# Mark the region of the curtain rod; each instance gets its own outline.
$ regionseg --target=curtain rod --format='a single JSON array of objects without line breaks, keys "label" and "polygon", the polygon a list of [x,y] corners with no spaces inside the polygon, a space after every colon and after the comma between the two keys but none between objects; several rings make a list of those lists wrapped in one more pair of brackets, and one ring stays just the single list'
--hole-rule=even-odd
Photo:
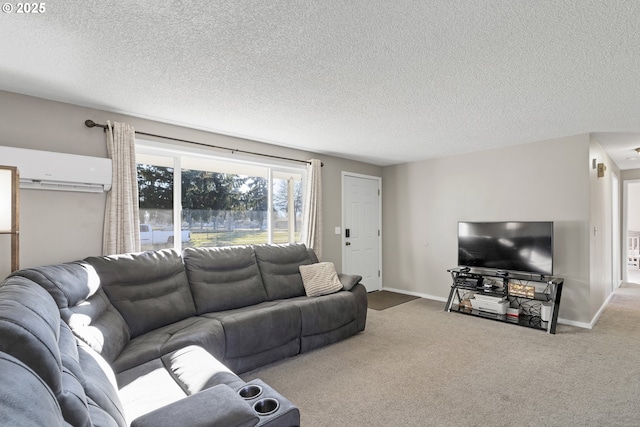
[{"label": "curtain rod", "polygon": [[[234,149],[226,147],[218,146],[176,138],[160,135],[137,131],[134,132],[137,134],[165,139],[197,145],[204,146],[204,147],[220,149],[231,151],[232,154],[237,152],[240,153],[260,156],[283,160],[298,162],[302,163],[311,164],[311,162],[306,160],[302,160],[278,156],[254,152],[238,149]],[[85,126],[90,128],[97,127],[101,127],[105,133],[109,125],[100,124],[96,123],[92,120],[89,119],[84,122]],[[325,166],[322,162],[320,166]]]}]

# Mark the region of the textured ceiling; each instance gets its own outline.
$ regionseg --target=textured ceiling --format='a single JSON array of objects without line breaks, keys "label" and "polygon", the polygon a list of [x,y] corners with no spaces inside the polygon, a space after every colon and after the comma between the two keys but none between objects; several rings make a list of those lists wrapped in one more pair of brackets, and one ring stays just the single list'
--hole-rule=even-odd
[{"label": "textured ceiling", "polygon": [[640,1],[566,0],[534,1],[403,0],[197,1],[91,1],[69,0],[47,2],[44,14],[0,13],[0,89],[83,105],[266,142],[385,165],[596,131],[605,148],[612,131],[633,135],[640,133]]}]

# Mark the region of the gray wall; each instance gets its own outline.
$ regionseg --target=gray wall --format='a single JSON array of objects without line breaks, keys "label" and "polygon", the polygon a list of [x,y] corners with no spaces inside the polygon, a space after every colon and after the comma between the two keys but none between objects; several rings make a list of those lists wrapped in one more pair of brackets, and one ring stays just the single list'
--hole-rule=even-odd
[{"label": "gray wall", "polygon": [[[136,130],[188,140],[304,160],[318,158],[323,161],[324,240],[323,259],[334,263],[340,272],[342,264],[340,236],[334,235],[334,228],[341,225],[341,172],[346,171],[375,176],[382,176],[382,167],[374,165],[251,141],[115,113],[0,91],[0,145],[102,157],[106,157],[105,134],[99,129],[90,129],[84,126],[84,120],[90,119],[103,124],[108,120],[132,123]],[[76,260],[91,255],[99,255],[102,247],[102,231],[106,195],[97,194],[34,190],[22,190],[20,211],[21,231],[21,267],[25,267]],[[8,272],[8,265],[0,264],[0,276],[4,277]],[[2,259],[9,247],[0,239]]]},{"label": "gray wall", "polygon": [[[334,228],[341,225],[341,171],[383,177],[383,287],[426,296],[445,299],[449,291],[450,279],[446,270],[457,263],[457,221],[464,220],[550,220],[555,221],[555,274],[566,279],[560,316],[568,321],[589,324],[609,295],[611,287],[611,219],[610,215],[611,191],[610,172],[618,172],[600,145],[587,134],[455,156],[386,167],[379,166],[246,140],[125,115],[0,91],[0,145],[106,157],[105,136],[101,130],[86,128],[83,123],[89,118],[101,123],[111,120],[131,123],[137,130],[189,140],[305,160],[314,157],[324,161],[323,176],[324,260],[333,261],[341,271],[341,237],[334,234]],[[21,267],[70,261],[101,252],[105,194],[23,190],[21,194]],[[608,170],[604,179],[598,179],[591,167],[591,158],[606,162]],[[0,258],[8,259],[8,245],[0,237]],[[640,174],[624,171],[620,180],[640,178]],[[0,261],[0,276],[7,275],[9,265]],[[594,225],[600,232],[593,233]]]},{"label": "gray wall", "polygon": [[450,277],[446,270],[457,265],[457,221],[546,220],[555,221],[554,273],[565,278],[564,293],[559,316],[574,322],[589,323],[592,319],[590,284],[590,257],[589,232],[590,222],[589,135],[579,135],[569,137],[383,168],[383,285],[387,288],[394,288],[418,294],[445,299],[450,291]]}]

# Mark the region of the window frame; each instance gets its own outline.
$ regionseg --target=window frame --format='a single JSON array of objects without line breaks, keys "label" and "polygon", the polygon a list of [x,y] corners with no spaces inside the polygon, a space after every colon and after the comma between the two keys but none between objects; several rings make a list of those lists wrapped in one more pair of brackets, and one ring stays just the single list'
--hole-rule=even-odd
[{"label": "window frame", "polygon": [[[275,159],[267,161],[260,161],[249,155],[230,153],[220,153],[211,149],[172,144],[142,139],[135,139],[136,164],[147,163],[138,161],[139,155],[157,156],[172,160],[172,165],[166,165],[173,168],[173,230],[174,236],[180,236],[182,231],[182,185],[174,185],[182,182],[182,161],[184,157],[196,157],[229,164],[237,164],[241,170],[243,166],[265,168],[268,190],[267,230],[268,244],[272,244],[274,235],[273,206],[273,191],[274,175],[287,174],[300,175],[304,201],[307,176],[307,168],[305,164],[293,165],[289,162]],[[175,238],[173,248],[179,252],[182,252],[182,238]],[[288,192],[289,206],[293,205],[293,192]],[[293,243],[295,232],[289,231],[289,243]],[[235,173],[244,176],[243,172]],[[295,213],[293,219],[295,229]]]}]

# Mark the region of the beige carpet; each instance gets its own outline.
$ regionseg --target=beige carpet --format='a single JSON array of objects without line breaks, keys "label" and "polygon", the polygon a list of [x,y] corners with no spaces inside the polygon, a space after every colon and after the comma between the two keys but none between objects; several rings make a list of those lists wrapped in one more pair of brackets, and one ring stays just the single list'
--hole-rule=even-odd
[{"label": "beige carpet", "polygon": [[242,375],[245,380],[261,378],[299,406],[304,426],[640,426],[640,285],[627,285],[618,290],[593,330],[559,325],[555,336],[536,330],[442,311],[445,303],[419,299],[382,311],[368,310],[367,330],[349,339]]},{"label": "beige carpet", "polygon": [[375,310],[382,310],[399,305],[418,298],[419,297],[399,293],[382,290],[383,291],[379,291],[373,292],[367,294],[368,300],[368,308]]}]

